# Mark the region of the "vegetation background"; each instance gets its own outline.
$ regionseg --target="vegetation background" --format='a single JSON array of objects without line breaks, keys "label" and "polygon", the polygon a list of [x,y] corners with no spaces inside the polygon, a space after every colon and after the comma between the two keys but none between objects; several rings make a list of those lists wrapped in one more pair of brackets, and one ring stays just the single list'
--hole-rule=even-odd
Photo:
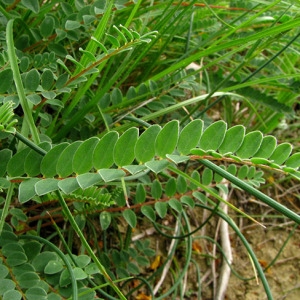
[{"label": "vegetation background", "polygon": [[300,161],[299,146],[299,17],[300,3],[296,1],[222,1],[218,0],[196,1],[109,0],[105,1],[0,0],[0,130],[1,145],[0,156],[1,213],[0,228],[0,299],[7,299],[234,299],[300,299],[298,229]]}]

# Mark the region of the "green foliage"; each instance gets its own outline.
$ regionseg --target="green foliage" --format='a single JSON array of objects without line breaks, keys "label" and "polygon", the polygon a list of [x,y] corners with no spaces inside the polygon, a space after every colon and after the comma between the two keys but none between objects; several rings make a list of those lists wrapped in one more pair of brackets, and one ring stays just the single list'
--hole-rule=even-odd
[{"label": "green foliage", "polygon": [[[264,171],[277,172],[299,180],[300,153],[292,147],[293,142],[272,135],[282,122],[296,122],[294,109],[299,92],[296,39],[300,33],[296,7],[279,1],[256,3],[214,1],[213,5],[191,1],[189,6],[171,1],[159,1],[150,6],[147,1],[77,1],[65,2],[14,1],[2,0],[1,7],[2,46],[0,56],[0,177],[0,186],[4,196],[0,227],[1,235],[0,296],[4,299],[63,299],[92,299],[114,294],[123,300],[133,292],[116,284],[115,280],[142,274],[155,254],[148,241],[131,241],[131,233],[145,220],[152,223],[159,233],[169,236],[159,229],[165,218],[170,215],[185,219],[171,235],[180,235],[179,230],[186,230],[186,262],[191,252],[190,227],[186,212],[201,207],[224,219],[235,229],[235,224],[218,206],[223,201],[238,213],[246,215],[219,196],[233,188],[243,189],[299,224],[298,215],[257,190],[265,182]],[[59,239],[68,255],[62,254],[55,244],[42,240],[45,210],[41,215],[33,236],[16,234],[28,231],[27,225],[31,211],[24,208],[48,204],[63,211],[60,219],[51,212],[51,222],[58,231],[48,239]],[[269,288],[257,259],[241,237],[268,294]],[[98,234],[103,240],[103,250],[95,255],[87,240],[91,238],[94,249],[98,247]],[[68,220],[71,226],[61,233],[54,221]],[[167,298],[179,285],[179,278],[167,294],[162,292],[161,298]],[[145,280],[150,292],[155,297],[151,287],[151,278]],[[22,206],[10,203],[15,196]],[[106,245],[110,237],[114,246]],[[76,255],[71,252],[72,247],[78,251]],[[127,227],[125,234],[119,227]]]}]

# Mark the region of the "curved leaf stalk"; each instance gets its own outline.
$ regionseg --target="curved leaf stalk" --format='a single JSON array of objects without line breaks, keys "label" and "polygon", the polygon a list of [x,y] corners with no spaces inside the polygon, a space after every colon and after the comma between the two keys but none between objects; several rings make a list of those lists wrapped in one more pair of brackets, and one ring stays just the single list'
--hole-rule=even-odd
[{"label": "curved leaf stalk", "polygon": [[62,260],[66,266],[70,275],[70,277],[72,285],[72,299],[74,300],[78,300],[78,289],[76,279],[73,272],[72,267],[69,261],[62,251],[49,241],[39,236],[27,235],[23,235],[18,238],[20,239],[30,239],[38,241],[46,245],[52,249],[52,250],[58,254],[58,255]]},{"label": "curved leaf stalk", "polygon": [[[60,191],[56,191],[56,194],[58,198],[60,204],[72,227],[78,236],[79,236],[82,243],[88,253],[96,264],[102,274],[106,280],[115,291],[122,300],[126,300],[125,296],[122,293],[115,284],[106,271],[104,267],[101,263],[96,256],[88,243],[85,238],[84,235],[77,224],[73,216]],[[44,156],[47,152],[36,145],[18,133],[16,133],[16,137],[21,140],[38,153]]]},{"label": "curved leaf stalk", "polygon": [[[256,256],[247,240],[241,232],[240,230],[235,223],[228,215],[224,214],[219,210],[215,213],[228,223],[235,232],[239,237],[244,245],[247,251],[247,252],[251,258],[251,263],[252,261],[258,273],[263,285],[268,298],[268,300],[273,300],[273,299],[269,285],[261,266]],[[213,211],[213,208],[208,207],[201,204],[197,204],[197,206],[202,207],[211,211]]]},{"label": "curved leaf stalk", "polygon": [[13,73],[14,80],[16,87],[17,91],[24,114],[25,121],[22,126],[28,125],[34,141],[37,145],[40,141],[39,134],[34,122],[32,115],[31,110],[27,101],[21,77],[18,66],[16,54],[15,53],[13,35],[13,25],[14,19],[10,19],[7,24],[6,35],[8,51],[8,55]]},{"label": "curved leaf stalk", "polygon": [[199,159],[199,162],[225,178],[239,187],[244,190],[256,197],[269,206],[280,212],[287,217],[294,221],[298,224],[300,224],[300,216],[295,213],[263,193],[256,189],[251,186],[245,182],[234,176],[213,163],[205,159]]}]

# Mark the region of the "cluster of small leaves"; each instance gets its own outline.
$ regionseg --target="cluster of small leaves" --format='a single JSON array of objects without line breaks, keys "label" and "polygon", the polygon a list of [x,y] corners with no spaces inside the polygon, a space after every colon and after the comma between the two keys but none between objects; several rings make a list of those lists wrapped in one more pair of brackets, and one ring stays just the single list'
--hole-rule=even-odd
[{"label": "cluster of small leaves", "polygon": [[[1,163],[3,168],[2,176],[7,174],[9,179],[2,178],[3,189],[9,186],[8,180],[21,179],[22,181],[19,187],[19,201],[24,204],[36,195],[40,196],[60,190],[67,195],[74,193],[75,197],[84,198],[86,189],[86,196],[95,199],[93,208],[108,206],[116,202],[118,206],[125,206],[124,195],[116,197],[112,200],[105,190],[87,189],[95,185],[104,185],[108,182],[118,181],[126,177],[129,181],[131,176],[143,177],[149,170],[157,174],[176,164],[199,158],[208,158],[214,160],[227,160],[244,164],[239,170],[234,163],[227,168],[230,173],[258,187],[263,180],[263,171],[256,171],[256,165],[283,170],[299,178],[298,170],[300,163],[298,152],[290,156],[293,147],[286,142],[277,146],[277,140],[271,136],[264,136],[258,131],[251,132],[246,134],[244,126],[238,125],[227,130],[226,122],[220,121],[213,123],[203,131],[203,120],[194,120],[179,131],[179,122],[175,120],[168,123],[162,128],[157,125],[153,125],[148,128],[139,136],[138,129],[133,127],[124,132],[119,138],[118,132],[112,131],[100,138],[92,137],[85,141],[78,141],[71,143],[63,143],[53,146],[47,142],[40,143],[40,148],[45,150],[45,156],[40,155],[36,150],[28,147],[13,155],[9,149],[0,150]],[[173,177],[166,183],[165,192],[169,198],[166,204],[163,200],[154,205],[158,215],[162,218],[166,215],[168,206],[180,213],[183,204],[193,207],[194,203],[193,199],[185,195],[188,185],[185,179],[179,176],[176,181]],[[222,177],[205,168],[202,175],[194,171],[192,177],[204,185],[211,185],[213,180],[220,185]],[[161,198],[163,190],[160,181],[156,180],[151,184],[151,197],[157,200]],[[145,185],[137,184],[135,203],[144,203],[146,196]],[[135,227],[137,222],[135,213],[129,209],[125,209],[122,214],[131,227]],[[155,221],[155,212],[152,207],[143,206],[141,210],[151,221]],[[100,222],[105,230],[109,225],[111,218],[108,214],[100,214]],[[175,192],[181,194],[179,202],[175,196]],[[224,189],[223,184],[217,187]],[[77,206],[79,210],[85,208]],[[43,178],[38,177],[41,173]]]},{"label": "cluster of small leaves", "polygon": [[[104,112],[109,112],[111,107],[112,111],[114,107],[119,106],[126,107],[133,103],[139,102],[138,107],[130,108],[136,116],[141,117],[150,115],[153,112],[157,112],[177,103],[177,101],[186,97],[187,93],[197,93],[199,86],[194,75],[187,75],[186,71],[183,70],[161,83],[150,80],[146,84],[142,82],[138,87],[130,86],[124,96],[119,88],[115,88],[109,93],[105,93],[99,102],[99,105]],[[115,119],[119,120],[118,115]],[[109,119],[108,114],[107,117]]]},{"label": "cluster of small leaves", "polygon": [[[7,225],[5,230],[3,231],[0,237],[1,252],[0,275],[1,280],[0,287],[0,293],[1,299],[20,299],[25,296],[27,300],[34,299],[51,299],[56,300],[70,297],[72,294],[72,287],[69,272],[65,264],[55,251],[50,251],[46,246],[43,250],[44,245],[35,240],[18,238]],[[84,299],[94,299],[96,292],[89,290],[86,286],[86,279],[99,275],[98,269],[88,256],[85,255],[73,256],[71,260],[66,254],[65,259],[69,260],[72,266],[72,271],[79,288],[78,294],[86,292]]]},{"label": "cluster of small leaves", "polygon": [[14,114],[13,110],[14,104],[12,101],[7,101],[9,102],[6,102],[0,106],[0,131],[3,131],[11,133],[15,133],[15,127],[14,127],[17,122],[17,119],[14,118]]}]

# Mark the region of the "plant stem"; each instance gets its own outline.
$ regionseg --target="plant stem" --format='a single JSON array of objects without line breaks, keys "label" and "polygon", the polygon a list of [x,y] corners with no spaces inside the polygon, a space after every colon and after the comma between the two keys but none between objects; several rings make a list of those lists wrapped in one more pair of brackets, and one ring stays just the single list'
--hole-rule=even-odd
[{"label": "plant stem", "polygon": [[[13,35],[13,23],[14,19],[8,20],[6,31],[7,46],[8,50],[8,55],[12,70],[15,84],[22,108],[24,112],[24,117],[25,121],[29,127],[31,133],[33,138],[33,140],[36,144],[40,143],[39,135],[32,116],[31,110],[27,101],[21,77],[18,66],[16,54],[15,53]],[[27,125],[22,125],[25,126]]]},{"label": "plant stem", "polygon": [[208,168],[222,176],[237,186],[251,194],[259,199],[263,202],[277,211],[281,212],[284,215],[298,224],[300,224],[300,216],[294,212],[290,210],[276,201],[255,188],[254,188],[245,182],[234,176],[225,170],[216,165],[208,160],[204,159],[200,159],[199,161]]},{"label": "plant stem", "polygon": [[7,217],[9,208],[11,201],[13,191],[14,187],[14,184],[11,183],[9,187],[6,195],[6,199],[5,201],[0,220],[0,236],[2,232],[6,217]]}]

